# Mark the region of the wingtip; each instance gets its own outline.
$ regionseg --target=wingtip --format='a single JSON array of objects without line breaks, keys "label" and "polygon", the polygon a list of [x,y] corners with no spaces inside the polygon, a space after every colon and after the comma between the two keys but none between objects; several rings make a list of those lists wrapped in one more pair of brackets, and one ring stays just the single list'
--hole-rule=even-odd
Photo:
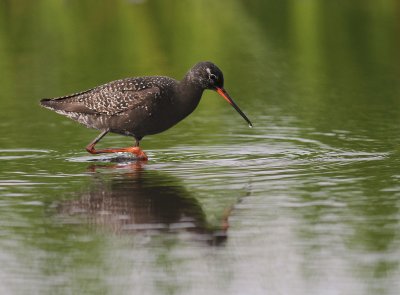
[{"label": "wingtip", "polygon": [[43,107],[48,108],[50,107],[51,103],[50,103],[52,99],[46,98],[42,99],[41,99],[39,103],[39,105]]}]

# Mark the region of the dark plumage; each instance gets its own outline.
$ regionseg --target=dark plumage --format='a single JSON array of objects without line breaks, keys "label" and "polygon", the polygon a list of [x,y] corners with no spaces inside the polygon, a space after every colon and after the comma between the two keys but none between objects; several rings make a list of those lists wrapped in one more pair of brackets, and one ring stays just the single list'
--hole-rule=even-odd
[{"label": "dark plumage", "polygon": [[[229,96],[223,88],[224,81],[222,71],[211,62],[200,62],[190,69],[183,79],[179,81],[168,77],[156,76],[151,76],[121,79],[81,92],[61,97],[41,100],[40,104],[44,107],[66,116],[88,127],[97,129],[103,132],[85,148],[91,153],[118,152],[132,152],[140,158],[148,158],[139,147],[139,142],[144,136],[159,133],[171,127],[189,115],[197,106],[205,89],[211,89],[216,91],[226,99],[242,116],[251,127],[251,123]],[[95,150],[94,145],[109,132],[132,136],[136,139],[135,147],[118,149]]]}]

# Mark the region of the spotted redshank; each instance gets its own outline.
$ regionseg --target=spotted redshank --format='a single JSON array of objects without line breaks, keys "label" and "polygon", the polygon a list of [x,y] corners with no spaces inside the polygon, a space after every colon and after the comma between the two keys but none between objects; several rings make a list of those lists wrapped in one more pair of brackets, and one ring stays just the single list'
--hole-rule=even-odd
[{"label": "spotted redshank", "polygon": [[[204,90],[209,89],[217,92],[244,118],[250,127],[253,125],[224,89],[224,80],[222,71],[214,64],[210,62],[199,62],[190,69],[181,81],[163,76],[151,76],[127,78],[110,82],[82,92],[60,97],[40,100],[40,104],[44,107],[66,116],[88,127],[100,130],[100,135],[85,147],[90,154],[125,152],[132,153],[139,159],[147,160],[147,156],[139,147],[140,140],[145,136],[160,133],[173,126],[193,112],[199,103]],[[96,150],[95,145],[109,132],[135,137],[135,145],[131,147],[102,149]]]}]

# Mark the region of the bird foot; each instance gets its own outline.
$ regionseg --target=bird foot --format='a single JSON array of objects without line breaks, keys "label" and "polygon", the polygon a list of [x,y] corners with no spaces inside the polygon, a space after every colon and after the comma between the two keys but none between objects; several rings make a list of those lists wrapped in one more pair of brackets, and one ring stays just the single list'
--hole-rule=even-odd
[{"label": "bird foot", "polygon": [[148,158],[144,151],[139,148],[141,147],[136,146],[124,148],[115,148],[96,150],[94,146],[95,145],[89,144],[86,148],[87,151],[92,154],[108,153],[112,153],[125,152],[134,154],[138,160],[144,160],[144,161],[148,160]]},{"label": "bird foot", "polygon": [[133,146],[135,147],[129,147],[125,149],[125,152],[127,152],[131,153],[135,155],[137,159],[142,160],[148,160],[148,158],[144,151],[139,147]]}]

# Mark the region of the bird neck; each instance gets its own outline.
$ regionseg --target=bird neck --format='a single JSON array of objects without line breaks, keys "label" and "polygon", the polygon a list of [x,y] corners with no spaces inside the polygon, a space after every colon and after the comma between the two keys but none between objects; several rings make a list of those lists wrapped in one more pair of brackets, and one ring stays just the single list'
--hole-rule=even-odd
[{"label": "bird neck", "polygon": [[196,108],[201,98],[202,94],[204,90],[200,85],[193,80],[189,73],[179,82],[177,89],[177,96],[180,105],[184,108],[190,113]]},{"label": "bird neck", "polygon": [[190,73],[189,73],[179,82],[178,89],[179,96],[182,101],[180,102],[192,102],[196,104],[196,107],[199,102],[202,94],[203,94],[204,88],[191,77]]}]

